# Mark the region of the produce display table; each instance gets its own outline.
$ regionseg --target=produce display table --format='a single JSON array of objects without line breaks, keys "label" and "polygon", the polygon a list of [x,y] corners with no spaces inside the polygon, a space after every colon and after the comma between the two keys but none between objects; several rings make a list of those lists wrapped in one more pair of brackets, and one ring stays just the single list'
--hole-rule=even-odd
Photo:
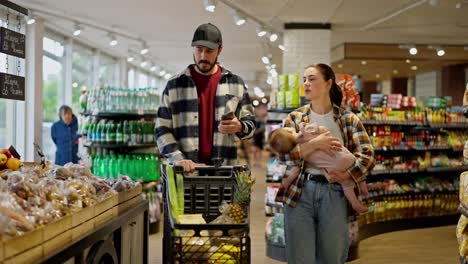
[{"label": "produce display table", "polygon": [[77,263],[115,263],[148,263],[148,202],[141,199],[141,184],[132,189],[124,191],[110,197],[94,206],[86,208],[20,236],[1,240],[0,245],[0,261],[6,264],[11,263],[62,263],[72,259]]}]

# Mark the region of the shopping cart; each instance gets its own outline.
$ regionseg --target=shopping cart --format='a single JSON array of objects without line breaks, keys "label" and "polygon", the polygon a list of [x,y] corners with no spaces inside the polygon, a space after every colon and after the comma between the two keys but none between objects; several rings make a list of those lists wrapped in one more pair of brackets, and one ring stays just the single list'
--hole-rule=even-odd
[{"label": "shopping cart", "polygon": [[[239,224],[208,224],[213,220],[217,218],[220,214],[219,208],[223,201],[232,202],[237,186],[235,172],[242,171],[250,172],[248,166],[211,166],[197,167],[194,174],[184,174],[182,167],[161,164],[161,172],[163,184],[164,212],[163,257],[163,263],[191,263],[207,263],[246,264],[250,263],[249,209],[247,212],[247,219],[245,223]],[[207,224],[181,224],[176,222],[171,211],[171,188],[169,187],[170,177],[179,177],[175,182],[180,184],[183,176],[183,201],[184,214],[201,214]]]}]

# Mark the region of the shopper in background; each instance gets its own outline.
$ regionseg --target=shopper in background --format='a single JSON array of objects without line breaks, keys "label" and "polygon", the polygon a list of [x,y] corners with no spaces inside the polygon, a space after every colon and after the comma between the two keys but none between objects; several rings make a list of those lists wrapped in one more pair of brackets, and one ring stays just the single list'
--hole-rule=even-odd
[{"label": "shopper in background", "polygon": [[192,42],[194,64],[189,65],[184,71],[169,80],[162,94],[160,106],[157,113],[156,133],[158,149],[173,164],[183,166],[185,171],[190,172],[194,170],[197,163],[206,164],[212,164],[212,158],[223,158],[225,166],[237,164],[237,144],[239,139],[246,139],[253,135],[255,128],[255,124],[252,105],[244,83],[242,79],[217,63],[222,50],[222,38],[220,30],[214,24],[208,23],[199,26],[195,31]]},{"label": "shopper in background", "polygon": [[70,162],[74,163],[78,163],[78,135],[77,137],[78,124],[77,119],[72,110],[68,105],[62,105],[59,110],[59,120],[52,125],[51,132],[52,139],[56,146],[56,151],[55,164],[59,165],[63,165]]},{"label": "shopper in background", "polygon": [[[285,204],[285,227],[287,259],[289,264],[305,263],[309,264],[316,263],[338,264],[346,261],[349,246],[348,227],[348,204],[345,198],[342,187],[336,183],[337,179],[343,180],[352,177],[355,181],[360,183],[362,193],[367,195],[367,188],[365,182],[365,175],[374,167],[373,149],[370,140],[362,123],[356,115],[339,107],[343,96],[340,89],[335,81],[335,75],[330,66],[323,64],[315,64],[307,67],[304,73],[304,82],[305,96],[311,103],[300,108],[290,113],[284,122],[284,126],[293,128],[299,133],[299,123],[315,122],[327,128],[330,132],[319,136],[309,141],[299,144],[288,154],[280,157],[281,161],[287,165],[287,173],[283,176],[294,175],[301,171],[299,176],[289,187],[281,186],[275,200]],[[346,171],[329,171],[329,183],[321,171],[305,162],[298,166],[295,160],[308,156],[319,149],[332,155],[340,150],[343,145],[356,157],[355,163]]]}]

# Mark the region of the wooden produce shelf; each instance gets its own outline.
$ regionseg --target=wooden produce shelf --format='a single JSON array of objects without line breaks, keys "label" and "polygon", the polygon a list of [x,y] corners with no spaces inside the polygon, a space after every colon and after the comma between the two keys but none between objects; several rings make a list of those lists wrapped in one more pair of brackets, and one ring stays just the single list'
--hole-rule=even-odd
[{"label": "wooden produce shelf", "polygon": [[38,263],[42,261],[46,258],[58,253],[82,238],[93,233],[98,228],[135,206],[142,203],[141,193],[142,189],[141,184],[136,187],[114,195],[95,205],[82,209],[46,225],[31,231],[23,235],[10,238],[3,238],[0,242],[0,262],[9,263]]}]

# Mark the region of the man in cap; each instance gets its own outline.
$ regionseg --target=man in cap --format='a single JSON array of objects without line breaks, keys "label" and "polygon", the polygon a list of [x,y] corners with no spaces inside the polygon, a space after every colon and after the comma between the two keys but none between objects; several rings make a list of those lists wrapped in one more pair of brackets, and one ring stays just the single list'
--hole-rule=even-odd
[{"label": "man in cap", "polygon": [[192,42],[194,64],[189,65],[184,71],[169,80],[161,96],[161,102],[157,114],[157,124],[156,129],[157,145],[161,154],[168,158],[171,164],[182,166],[187,173],[195,169],[196,164],[212,164],[212,158],[224,158],[224,165],[237,165],[237,141],[253,136],[255,128],[255,120],[251,103],[245,84],[241,78],[220,65],[217,60],[222,50],[222,38],[220,30],[214,24],[208,23],[199,26],[195,31]]}]

